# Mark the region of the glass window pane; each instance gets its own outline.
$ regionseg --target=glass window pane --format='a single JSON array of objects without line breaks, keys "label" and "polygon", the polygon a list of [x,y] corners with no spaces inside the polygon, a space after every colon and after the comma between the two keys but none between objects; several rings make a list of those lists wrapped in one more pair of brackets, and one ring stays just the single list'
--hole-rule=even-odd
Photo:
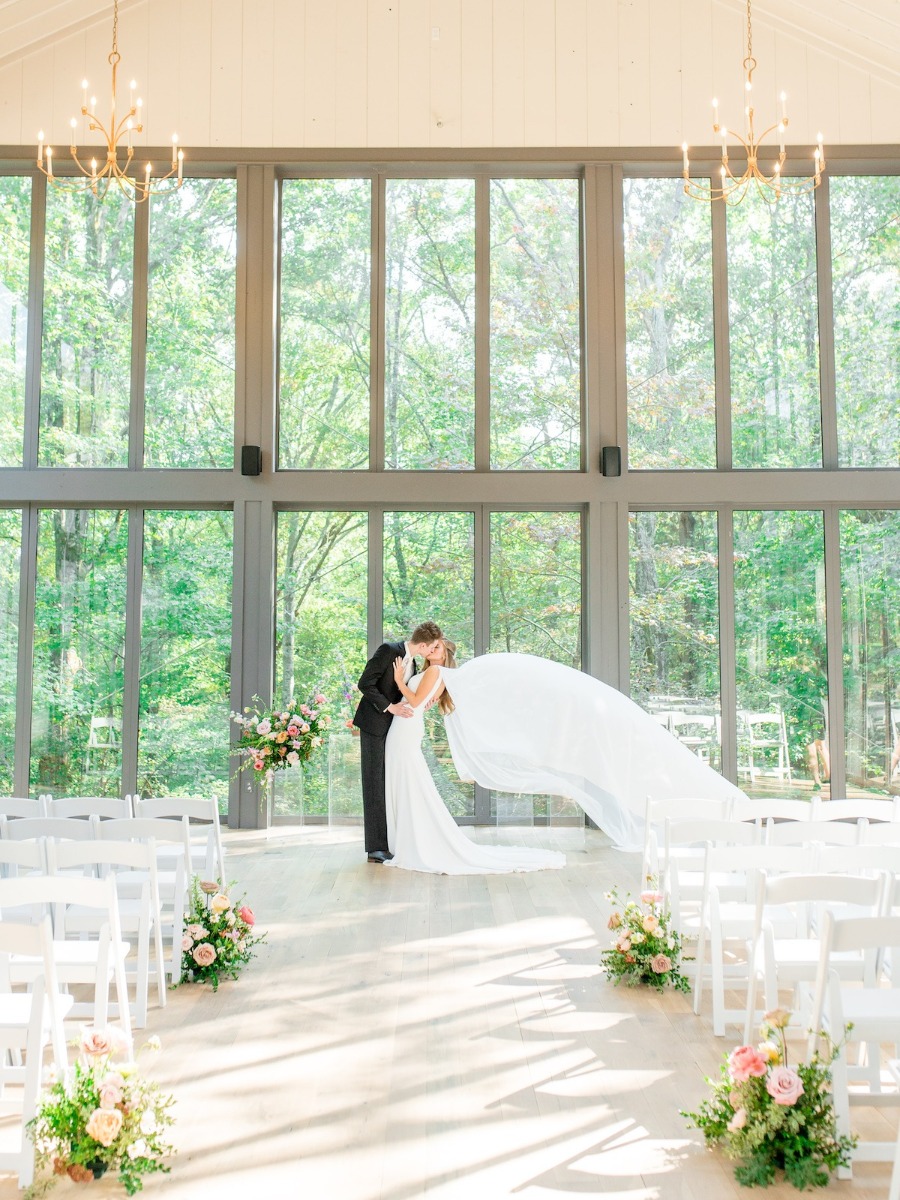
[{"label": "glass window pane", "polygon": [[738,723],[738,783],[748,794],[809,796],[812,791],[828,790],[829,766],[827,719],[828,688],[826,651],[823,513],[815,511],[742,511],[734,513],[735,599]]},{"label": "glass window pane", "polygon": [[31,788],[36,792],[48,792],[56,796],[76,795],[121,796],[121,750],[128,514],[122,510],[48,509],[39,513],[36,580],[31,761]]},{"label": "glass window pane", "polygon": [[821,420],[819,390],[818,323],[814,202],[812,195],[782,196],[777,203],[767,203],[751,190],[740,205],[727,208],[729,314],[734,466],[744,468],[821,467]]},{"label": "glass window pane", "polygon": [[491,466],[509,469],[580,469],[581,425],[580,182],[570,179],[493,179],[490,190],[491,294]]},{"label": "glass window pane", "polygon": [[145,465],[153,467],[232,468],[234,460],[236,207],[236,181],[187,179],[175,193],[150,203],[148,308],[145,395]]},{"label": "glass window pane", "polygon": [[303,699],[320,687],[329,700],[328,711],[334,720],[326,752],[315,757],[305,772],[298,768],[275,774],[275,814],[325,820],[362,820],[358,737],[347,726],[357,704],[356,682],[367,660],[367,514],[360,512],[303,512],[277,513],[275,696],[279,699]]},{"label": "glass window pane", "polygon": [[31,178],[0,177],[0,466],[22,466],[23,456],[25,372],[28,320],[28,289],[30,256]]},{"label": "glass window pane", "polygon": [[39,460],[43,466],[115,467],[127,465],[131,364],[134,204],[115,189],[100,197],[49,188],[47,196]]},{"label": "glass window pane", "polygon": [[0,793],[9,794],[13,791],[16,713],[20,558],[22,529],[22,516],[20,510],[0,510]]},{"label": "glass window pane", "polygon": [[218,796],[223,813],[227,810],[229,762],[224,750],[231,738],[230,710],[231,598],[233,518],[231,512],[147,511],[144,517],[138,778],[138,789],[143,796]]},{"label": "glass window pane", "polygon": [[[387,640],[404,640],[421,620],[435,620],[447,637],[456,642],[459,661],[471,657],[474,643],[474,514],[470,512],[386,512],[384,518],[384,594],[383,609],[384,635]],[[454,817],[474,816],[474,785],[460,782],[453,766],[440,709],[436,706],[425,715],[426,733],[423,749],[439,791]]]},{"label": "glass window pane", "polygon": [[704,761],[721,770],[720,690],[717,526],[715,512],[639,512],[630,514],[630,570],[631,696]]},{"label": "glass window pane", "polygon": [[900,794],[900,511],[863,510],[841,513],[841,573],[843,598],[846,772],[849,793],[859,792]]},{"label": "glass window pane", "polygon": [[[581,668],[581,560],[581,514],[577,512],[493,512],[490,519],[490,650],[533,654]],[[524,796],[491,792],[491,813],[493,820],[514,822],[560,820],[582,822],[579,808],[571,801],[543,796]]]},{"label": "glass window pane", "polygon": [[392,469],[464,469],[474,467],[475,276],[474,181],[470,179],[393,180],[386,183],[385,406],[385,463]]},{"label": "glass window pane", "polygon": [[900,463],[900,428],[896,417],[900,408],[900,362],[897,345],[900,311],[900,177],[833,177],[829,184],[833,267],[835,365],[840,465],[856,467],[897,467]]},{"label": "glass window pane", "polygon": [[364,179],[287,180],[282,184],[279,361],[279,467],[286,468],[332,469],[366,468],[369,461],[370,308],[371,235],[371,181]]},{"label": "glass window pane", "polygon": [[712,248],[710,206],[685,197],[682,179],[625,179],[624,184],[626,319],[626,357],[628,385],[628,463],[630,468],[714,468],[716,464],[715,379],[712,297]]}]

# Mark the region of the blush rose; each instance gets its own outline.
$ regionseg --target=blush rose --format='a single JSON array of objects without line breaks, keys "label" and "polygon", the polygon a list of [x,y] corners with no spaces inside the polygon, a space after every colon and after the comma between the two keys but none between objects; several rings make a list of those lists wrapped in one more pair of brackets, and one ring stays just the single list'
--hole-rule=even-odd
[{"label": "blush rose", "polygon": [[745,1082],[752,1077],[761,1077],[766,1075],[768,1067],[766,1060],[755,1047],[747,1045],[735,1049],[729,1057],[729,1074],[734,1081],[739,1083]]}]

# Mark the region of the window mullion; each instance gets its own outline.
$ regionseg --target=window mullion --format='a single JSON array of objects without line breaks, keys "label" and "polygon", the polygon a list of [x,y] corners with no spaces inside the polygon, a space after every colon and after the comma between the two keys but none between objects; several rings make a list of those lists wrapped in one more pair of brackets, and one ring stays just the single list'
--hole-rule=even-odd
[{"label": "window mullion", "polygon": [[490,471],[490,243],[490,178],[480,174],[475,181],[475,435],[475,470]]},{"label": "window mullion", "polygon": [[386,242],[385,201],[386,183],[384,174],[378,173],[372,179],[371,230],[370,327],[370,450],[369,470],[383,471],[385,464],[385,338]]},{"label": "window mullion", "polygon": [[712,280],[715,381],[717,467],[719,471],[730,471],[733,465],[730,352],[726,207],[722,203],[712,202],[710,206],[712,227],[713,276]]},{"label": "window mullion", "polygon": [[718,529],[717,533],[719,570],[718,577],[721,736],[722,774],[733,782],[737,782],[737,700],[734,572],[734,515],[732,506],[724,505],[718,509]]},{"label": "window mullion", "polygon": [[146,203],[136,205],[134,229],[131,358],[131,377],[129,431],[129,450],[128,465],[130,470],[141,470],[144,460],[144,429],[147,333],[148,311],[149,210],[152,199]]},{"label": "window mullion", "polygon": [[38,515],[37,505],[29,504],[22,508],[22,534],[20,556],[19,602],[14,778],[13,787],[16,796],[28,797],[30,788],[31,727],[33,704],[33,662],[37,551]]},{"label": "window mullion", "polygon": [[828,702],[828,740],[830,767],[830,798],[842,799],[847,797],[846,768],[844,677],[843,650],[841,561],[840,556],[840,511],[834,504],[824,508],[825,613]]},{"label": "window mullion", "polygon": [[38,464],[43,318],[46,231],[47,179],[38,172],[32,183],[30,236],[30,256],[28,294],[29,316],[27,328],[23,463],[25,470],[35,469]]},{"label": "window mullion", "polygon": [[144,508],[131,508],[128,512],[127,581],[125,623],[125,643],[123,680],[124,688],[122,718],[122,780],[121,787],[123,794],[136,793],[138,789],[138,749],[141,665],[141,634]]},{"label": "window mullion", "polygon": [[818,316],[820,397],[822,430],[822,462],[826,470],[836,470],[839,465],[838,429],[837,424],[832,263],[831,232],[828,179],[826,175],[814,193]]}]

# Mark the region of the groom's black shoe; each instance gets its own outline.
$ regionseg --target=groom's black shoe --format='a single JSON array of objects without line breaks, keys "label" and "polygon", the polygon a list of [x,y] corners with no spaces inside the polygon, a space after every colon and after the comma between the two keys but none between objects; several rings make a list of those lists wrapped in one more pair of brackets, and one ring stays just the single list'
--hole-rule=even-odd
[{"label": "groom's black shoe", "polygon": [[383,864],[394,857],[389,851],[376,850],[368,853],[367,858],[368,862],[373,863]]}]

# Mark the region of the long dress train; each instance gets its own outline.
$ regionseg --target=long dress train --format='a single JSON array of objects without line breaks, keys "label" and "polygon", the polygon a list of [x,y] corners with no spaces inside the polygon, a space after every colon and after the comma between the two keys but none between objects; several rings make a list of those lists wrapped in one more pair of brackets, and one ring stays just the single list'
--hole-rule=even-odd
[{"label": "long dress train", "polygon": [[[563,867],[566,856],[555,851],[517,847],[499,847],[477,844],[458,826],[440,796],[421,749],[425,706],[423,702],[410,718],[394,718],[388,731],[385,756],[385,785],[388,843],[394,857],[386,865],[404,869],[452,875],[505,873]],[[423,676],[415,676],[408,684],[416,691]],[[438,690],[439,678],[431,690]]]},{"label": "long dress train", "polygon": [[442,668],[442,676],[456,708],[445,720],[453,760],[460,777],[500,791],[559,795],[575,800],[620,849],[641,850],[647,796],[657,799],[702,798],[743,801],[745,794],[705,764],[630,699],[595,678],[567,666],[529,655],[503,653],[479,656],[454,669]]}]

